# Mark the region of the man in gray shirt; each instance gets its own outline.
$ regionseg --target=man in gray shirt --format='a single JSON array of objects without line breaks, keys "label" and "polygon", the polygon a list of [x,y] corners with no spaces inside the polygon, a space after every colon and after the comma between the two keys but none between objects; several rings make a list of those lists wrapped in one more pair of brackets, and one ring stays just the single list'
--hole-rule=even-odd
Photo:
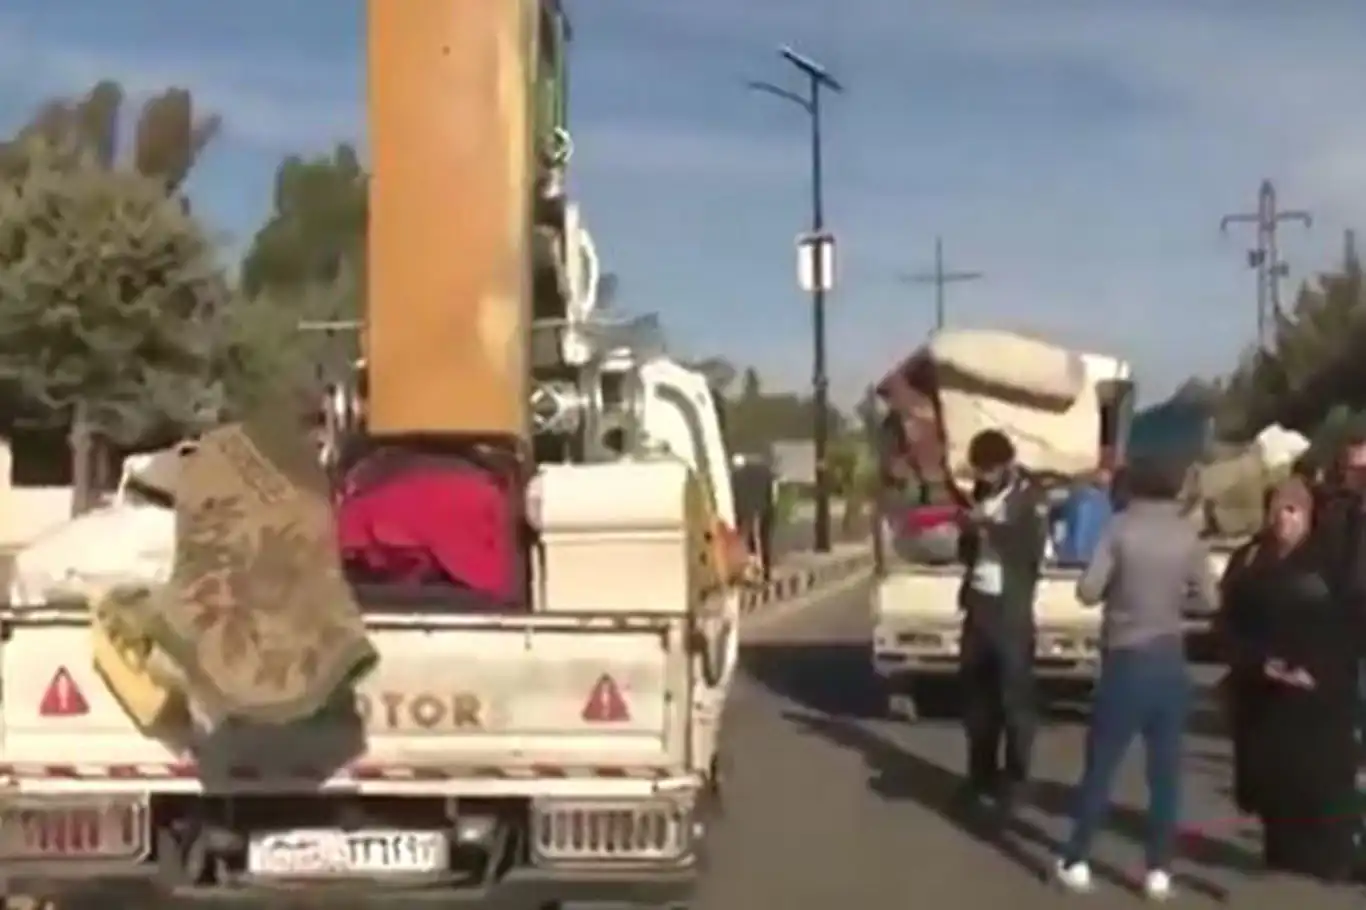
[{"label": "man in gray shirt", "polygon": [[1085,769],[1077,791],[1073,832],[1056,867],[1058,881],[1071,891],[1088,891],[1092,883],[1087,858],[1093,837],[1108,811],[1112,781],[1135,735],[1144,738],[1149,799],[1145,892],[1152,899],[1165,899],[1171,891],[1170,866],[1179,814],[1180,752],[1190,698],[1182,622],[1188,613],[1211,614],[1217,598],[1207,547],[1176,501],[1184,475],[1177,465],[1135,463],[1130,467],[1131,503],[1107,528],[1077,586],[1077,598],[1087,606],[1102,605],[1102,661],[1087,738]]}]

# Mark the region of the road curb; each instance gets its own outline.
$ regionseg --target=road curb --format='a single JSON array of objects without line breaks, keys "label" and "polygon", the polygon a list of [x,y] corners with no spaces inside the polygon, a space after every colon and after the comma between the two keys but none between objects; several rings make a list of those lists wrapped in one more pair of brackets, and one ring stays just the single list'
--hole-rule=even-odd
[{"label": "road curb", "polygon": [[772,606],[802,597],[820,588],[842,581],[872,565],[872,554],[860,548],[854,552],[834,553],[821,557],[815,564],[798,568],[778,569],[772,579],[745,592],[740,603],[741,615],[748,615],[762,611]]}]

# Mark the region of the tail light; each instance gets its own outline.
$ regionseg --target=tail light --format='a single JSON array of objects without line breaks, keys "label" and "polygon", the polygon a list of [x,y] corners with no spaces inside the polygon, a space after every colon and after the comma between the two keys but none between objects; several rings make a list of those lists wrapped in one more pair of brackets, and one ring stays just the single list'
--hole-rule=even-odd
[{"label": "tail light", "polygon": [[543,480],[538,475],[531,478],[526,485],[524,510],[527,523],[534,529],[538,531],[543,530],[544,500]]}]

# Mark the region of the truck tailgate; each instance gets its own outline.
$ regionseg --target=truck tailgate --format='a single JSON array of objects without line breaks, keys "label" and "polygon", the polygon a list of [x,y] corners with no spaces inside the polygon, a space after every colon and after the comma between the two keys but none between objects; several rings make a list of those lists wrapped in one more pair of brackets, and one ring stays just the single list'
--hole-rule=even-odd
[{"label": "truck tailgate", "polygon": [[[956,566],[921,566],[917,567],[898,567],[879,578],[874,599],[875,621],[891,626],[906,624],[956,625],[958,621],[958,592],[964,570]],[[1076,596],[1076,586],[1081,574],[1081,569],[1049,567],[1041,573],[1035,597],[1034,608],[1036,622],[1041,629],[1056,628],[1089,631],[1099,629],[1102,612],[1099,606],[1089,607],[1082,604]],[[1212,577],[1219,578],[1227,565],[1229,553],[1216,550],[1210,556]],[[1199,631],[1208,625],[1210,617],[1206,615],[1189,615],[1186,621],[1187,631]]]},{"label": "truck tailgate", "polygon": [[380,662],[357,689],[355,701],[290,727],[250,729],[231,724],[185,736],[185,747],[141,734],[93,668],[89,620],[82,611],[45,610],[15,614],[6,621],[7,636],[0,648],[0,680],[3,684],[3,741],[0,762],[7,766],[78,765],[88,769],[139,768],[192,767],[194,777],[326,777],[343,769],[363,769],[371,776],[555,777],[582,768],[610,774],[641,768],[681,772],[686,766],[691,695],[685,618],[675,617],[388,615],[366,617]]},{"label": "truck tailgate", "polygon": [[[875,599],[876,620],[896,626],[897,622],[956,625],[959,620],[958,597],[963,571],[960,566],[897,567],[879,579]],[[1080,604],[1074,593],[1079,570],[1049,568],[1043,572],[1037,588],[1034,607],[1036,621],[1040,627],[1078,627],[1099,626],[1100,611]]]}]

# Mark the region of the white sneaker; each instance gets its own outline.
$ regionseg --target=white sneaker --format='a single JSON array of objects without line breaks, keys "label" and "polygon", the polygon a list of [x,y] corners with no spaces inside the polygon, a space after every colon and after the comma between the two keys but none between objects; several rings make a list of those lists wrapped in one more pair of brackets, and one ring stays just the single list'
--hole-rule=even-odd
[{"label": "white sneaker", "polygon": [[1172,880],[1170,874],[1160,869],[1151,870],[1146,874],[1143,886],[1144,895],[1148,899],[1154,901],[1164,901],[1172,897]]},{"label": "white sneaker", "polygon": [[1071,892],[1079,894],[1090,893],[1093,889],[1093,880],[1089,864],[1083,861],[1068,864],[1063,860],[1059,859],[1055,864],[1054,876],[1059,885]]}]

